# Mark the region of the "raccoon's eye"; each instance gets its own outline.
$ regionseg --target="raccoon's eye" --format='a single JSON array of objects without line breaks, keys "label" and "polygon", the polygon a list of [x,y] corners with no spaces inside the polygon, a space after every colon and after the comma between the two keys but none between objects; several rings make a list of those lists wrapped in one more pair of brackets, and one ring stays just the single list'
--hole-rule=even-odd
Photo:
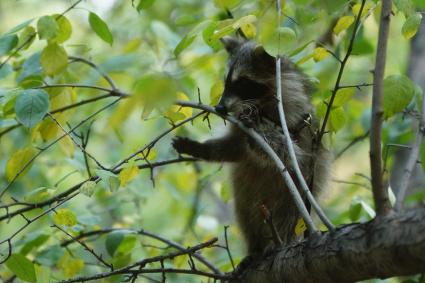
[{"label": "raccoon's eye", "polygon": [[259,99],[265,96],[267,92],[268,88],[265,84],[259,83],[254,81],[247,78],[242,77],[231,83],[230,88],[231,91],[240,98],[245,100],[248,99]]}]

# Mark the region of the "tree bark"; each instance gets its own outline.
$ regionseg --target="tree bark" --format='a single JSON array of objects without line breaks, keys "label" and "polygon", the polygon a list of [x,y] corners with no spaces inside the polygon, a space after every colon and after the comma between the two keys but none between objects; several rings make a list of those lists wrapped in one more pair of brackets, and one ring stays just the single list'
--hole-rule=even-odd
[{"label": "tree bark", "polygon": [[339,228],[334,232],[328,232],[308,238],[300,242],[284,248],[271,255],[261,259],[257,258],[243,271],[236,282],[251,283],[258,283],[263,282],[274,283],[283,282],[287,283],[316,282],[352,282],[374,278],[384,278],[417,274],[425,271],[425,206],[400,214],[392,213],[386,216],[378,218],[366,223],[345,225]]}]

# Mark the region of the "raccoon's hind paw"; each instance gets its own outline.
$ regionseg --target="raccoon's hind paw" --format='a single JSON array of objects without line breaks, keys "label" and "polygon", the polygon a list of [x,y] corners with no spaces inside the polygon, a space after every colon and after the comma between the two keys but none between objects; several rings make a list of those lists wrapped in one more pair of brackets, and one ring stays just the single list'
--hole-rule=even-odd
[{"label": "raccoon's hind paw", "polygon": [[180,154],[187,154],[192,155],[193,149],[199,143],[197,142],[185,137],[181,137],[177,136],[178,137],[173,138],[172,143],[173,148]]}]

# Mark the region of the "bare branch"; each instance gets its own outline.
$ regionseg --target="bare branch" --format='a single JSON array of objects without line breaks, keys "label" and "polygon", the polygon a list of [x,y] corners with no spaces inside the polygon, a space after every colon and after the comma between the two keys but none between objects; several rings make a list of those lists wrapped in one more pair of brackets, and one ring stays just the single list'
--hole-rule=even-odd
[{"label": "bare branch", "polygon": [[409,183],[411,175],[417,163],[419,156],[420,150],[425,132],[425,100],[423,96],[422,100],[421,113],[421,117],[418,126],[415,142],[412,147],[408,160],[404,169],[400,186],[398,189],[396,201],[395,206],[395,210],[398,211],[402,209],[403,203],[405,198]]},{"label": "bare branch", "polygon": [[98,255],[92,248],[88,247],[88,245],[81,241],[82,240],[77,239],[65,230],[58,226],[54,224],[51,226],[59,230],[65,234],[69,237],[74,241],[81,245],[81,246],[96,258],[97,260],[110,269],[113,270],[113,268],[112,264],[107,263],[102,257],[102,255]]},{"label": "bare branch", "polygon": [[[128,231],[132,233],[146,236],[155,239],[181,251],[187,250],[186,248],[179,244],[154,233],[148,231],[143,229],[139,230],[130,229],[110,228],[106,228],[108,229],[95,230],[87,232],[83,232],[76,236],[75,239],[65,241],[61,243],[61,246],[65,247],[70,244],[78,240],[90,237],[109,233],[115,231]],[[193,253],[192,256],[200,261],[212,271],[217,274],[223,274],[220,270],[207,260],[201,255],[197,253]]]},{"label": "bare branch", "polygon": [[[327,217],[315,199],[308,186],[300,169],[295,152],[293,144],[288,128],[286,121],[285,114],[283,107],[282,98],[282,89],[281,66],[281,59],[279,55],[276,58],[276,95],[279,114],[280,122],[283,130],[284,138],[284,142],[288,151],[291,163],[291,167],[295,172],[297,179],[301,186],[301,188],[306,195],[308,200],[319,217],[329,230],[334,230],[334,227],[330,220]],[[280,24],[280,17],[281,9],[280,0],[277,0],[277,4],[278,24]]]},{"label": "bare branch", "polygon": [[375,67],[373,79],[372,113],[371,118],[370,141],[370,158],[373,196],[376,210],[378,215],[384,215],[391,211],[391,204],[389,199],[388,192],[383,180],[382,152],[381,145],[381,136],[383,117],[383,81],[385,68],[387,47],[392,4],[392,0],[383,0],[382,3],[378,41],[376,55]]},{"label": "bare branch", "polygon": [[[193,254],[198,251],[211,246],[216,242],[217,242],[217,238],[214,238],[208,241],[186,249],[164,255],[144,259],[122,268],[109,272],[102,273],[91,276],[81,277],[77,277],[72,279],[60,281],[62,283],[81,282],[101,279],[120,274],[129,274],[152,273],[173,272],[202,275],[209,277],[218,279],[229,278],[229,276],[224,275],[205,272],[197,270],[178,270],[172,269],[168,270],[163,268],[155,269],[144,269],[145,266],[152,263],[159,263],[162,261],[175,258],[179,256]],[[135,269],[132,268],[139,268]]]},{"label": "bare branch", "polygon": [[107,81],[114,91],[118,89],[117,88],[113,80],[102,70],[94,63],[91,61],[84,58],[79,57],[75,56],[69,56],[69,59],[75,62],[81,62],[89,66],[95,70]]}]

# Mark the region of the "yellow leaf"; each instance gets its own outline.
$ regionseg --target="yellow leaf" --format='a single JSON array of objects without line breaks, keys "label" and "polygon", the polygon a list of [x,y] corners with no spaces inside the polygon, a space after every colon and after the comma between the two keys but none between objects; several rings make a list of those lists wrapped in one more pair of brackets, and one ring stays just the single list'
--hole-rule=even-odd
[{"label": "yellow leaf", "polygon": [[337,35],[341,32],[347,29],[351,26],[355,19],[354,16],[342,16],[337,22],[333,30],[333,32]]},{"label": "yellow leaf", "polygon": [[296,225],[295,230],[295,235],[298,236],[302,235],[307,228],[303,218],[299,218]]},{"label": "yellow leaf", "polygon": [[58,225],[73,226],[77,224],[77,219],[75,215],[70,209],[64,208],[62,209],[58,209],[54,215],[53,218],[54,223]]},{"label": "yellow leaf", "polygon": [[240,26],[240,27],[244,35],[249,39],[251,39],[255,37],[256,33],[256,26],[254,24],[250,23],[245,23]]},{"label": "yellow leaf", "polygon": [[322,47],[318,47],[314,49],[313,53],[313,57],[314,61],[318,62],[323,60],[324,59],[329,56],[329,52],[324,48]]},{"label": "yellow leaf", "polygon": [[[28,163],[34,156],[36,154],[35,150],[31,147],[26,147],[26,148],[16,151],[11,157],[8,161],[6,165],[6,175],[7,179],[9,182],[13,180]],[[30,164],[22,171],[20,175],[23,175],[31,168],[32,164]]]},{"label": "yellow leaf", "polygon": [[74,154],[75,150],[75,147],[73,142],[71,138],[67,135],[59,141],[59,145],[64,154],[68,157],[72,158]]},{"label": "yellow leaf", "polygon": [[[366,3],[363,9],[362,13],[361,18],[365,17],[369,11],[372,7],[373,5],[370,3]],[[361,6],[361,4],[356,4],[352,7],[352,11],[356,18],[358,16]]]},{"label": "yellow leaf", "polygon": [[152,161],[156,159],[157,155],[157,151],[154,149],[147,150],[147,149],[145,150],[141,153],[139,154],[140,158],[145,159],[145,157],[148,161]]},{"label": "yellow leaf", "polygon": [[44,119],[40,125],[39,127],[39,131],[43,140],[44,141],[48,141],[52,139],[57,137],[59,128],[55,122],[51,119]]},{"label": "yellow leaf", "polygon": [[[163,114],[174,122],[185,119],[192,116],[192,108],[188,107],[183,107],[175,105],[173,105]],[[176,96],[178,100],[189,101],[188,97],[185,93],[181,92],[177,92]]]},{"label": "yellow leaf", "polygon": [[416,13],[409,16],[404,24],[403,23],[402,29],[402,33],[405,39],[409,39],[413,37],[417,32],[421,24],[422,16],[420,13]]},{"label": "yellow leaf", "polygon": [[218,104],[220,98],[224,90],[224,86],[223,81],[219,80],[211,87],[210,94],[210,105],[214,106]]},{"label": "yellow leaf", "polygon": [[139,168],[135,165],[134,164],[130,166],[123,169],[119,174],[120,186],[123,187],[137,176],[139,172]]},{"label": "yellow leaf", "polygon": [[64,275],[68,278],[75,276],[78,273],[84,268],[84,262],[82,259],[76,258],[72,258],[67,251],[58,262],[57,265],[58,268],[63,271]]},{"label": "yellow leaf", "polygon": [[313,57],[313,54],[309,54],[303,57],[299,60],[296,63],[297,66],[301,65],[308,61],[309,60]]}]

